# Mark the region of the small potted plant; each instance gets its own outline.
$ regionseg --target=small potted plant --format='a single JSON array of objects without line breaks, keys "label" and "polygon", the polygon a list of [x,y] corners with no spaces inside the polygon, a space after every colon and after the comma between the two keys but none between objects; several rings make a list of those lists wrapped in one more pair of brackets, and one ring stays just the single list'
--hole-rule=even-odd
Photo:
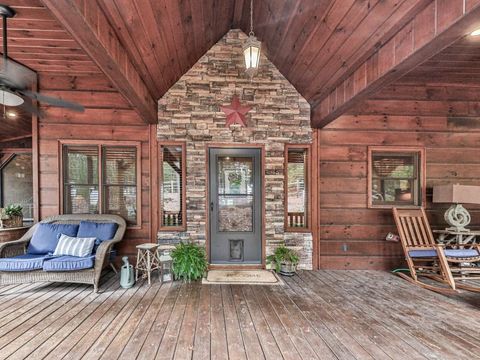
[{"label": "small potted plant", "polygon": [[286,276],[292,276],[295,274],[297,266],[299,262],[299,257],[295,250],[290,249],[285,246],[281,246],[275,249],[272,255],[267,256],[267,264],[270,264],[274,266],[276,272]]},{"label": "small potted plant", "polygon": [[180,279],[186,282],[201,279],[204,275],[207,269],[206,253],[204,247],[202,247],[192,243],[185,243],[181,242],[175,248],[171,253],[172,263],[172,271],[176,279]]},{"label": "small potted plant", "polygon": [[16,205],[12,204],[7,206],[4,209],[4,213],[7,218],[6,220],[3,220],[4,225],[7,227],[13,228],[18,227],[22,227],[23,225],[23,211],[22,213],[23,207],[20,205]]}]

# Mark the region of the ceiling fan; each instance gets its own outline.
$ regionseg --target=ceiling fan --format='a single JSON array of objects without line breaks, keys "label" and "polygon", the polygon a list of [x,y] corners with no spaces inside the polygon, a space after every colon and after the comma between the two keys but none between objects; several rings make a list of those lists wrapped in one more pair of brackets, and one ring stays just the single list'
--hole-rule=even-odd
[{"label": "ceiling fan", "polygon": [[29,99],[36,100],[48,104],[52,106],[65,108],[80,112],[84,112],[84,107],[77,103],[66,101],[62,99],[48,96],[30,90],[33,84],[34,78],[30,69],[8,58],[7,35],[7,19],[15,16],[16,12],[10,7],[0,3],[0,15],[3,21],[2,27],[3,33],[3,58],[1,58],[0,75],[0,105],[13,107],[20,106],[25,110],[33,114],[41,115],[37,108],[31,105],[29,101],[24,100]]}]

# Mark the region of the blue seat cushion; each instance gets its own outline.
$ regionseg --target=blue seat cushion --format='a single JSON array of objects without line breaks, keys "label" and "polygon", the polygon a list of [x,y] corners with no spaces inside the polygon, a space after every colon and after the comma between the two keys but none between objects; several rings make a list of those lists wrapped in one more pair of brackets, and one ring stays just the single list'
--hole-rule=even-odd
[{"label": "blue seat cushion", "polygon": [[77,237],[88,238],[95,237],[99,242],[113,239],[115,235],[118,228],[118,224],[114,223],[100,223],[89,221],[81,221],[79,227]]},{"label": "blue seat cushion", "polygon": [[50,257],[50,255],[42,254],[41,255],[35,254],[26,254],[8,258],[0,258],[0,271],[30,271],[42,269],[45,260]]},{"label": "blue seat cushion", "polygon": [[[464,258],[480,256],[479,252],[474,249],[446,249],[444,254],[448,257]],[[411,258],[421,258],[436,257],[437,255],[436,250],[412,250],[408,252]]]},{"label": "blue seat cushion", "polygon": [[477,250],[473,249],[449,249],[445,250],[445,255],[448,257],[453,257],[464,258],[480,256],[479,252]]},{"label": "blue seat cushion", "polygon": [[68,236],[75,237],[77,234],[80,225],[74,224],[60,224],[40,223],[32,237],[27,250],[27,254],[46,254],[54,252],[57,245],[60,234],[64,234]]},{"label": "blue seat cushion", "polygon": [[43,262],[43,271],[72,271],[93,268],[95,259],[95,255],[85,257],[63,256],[51,258]]},{"label": "blue seat cushion", "polygon": [[437,255],[436,250],[413,250],[409,251],[409,256],[413,258],[424,258],[437,257]]}]

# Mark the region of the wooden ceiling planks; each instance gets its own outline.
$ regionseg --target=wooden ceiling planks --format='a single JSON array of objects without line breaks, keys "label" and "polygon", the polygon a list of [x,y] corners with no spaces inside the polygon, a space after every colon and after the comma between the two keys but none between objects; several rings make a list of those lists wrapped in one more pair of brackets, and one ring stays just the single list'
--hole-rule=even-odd
[{"label": "wooden ceiling planks", "polygon": [[84,51],[72,37],[53,16],[40,0],[12,0],[7,3],[18,13],[15,17],[8,20],[8,42],[9,56],[15,60],[38,72],[47,72],[76,74],[93,73],[99,73],[100,71],[93,61],[88,57]]},{"label": "wooden ceiling planks", "polygon": [[[160,2],[153,0],[148,0],[153,11],[157,25],[156,29],[147,28],[147,32],[152,31],[157,33],[157,38],[162,38],[167,45],[169,53],[159,55],[160,62],[166,56],[171,55],[170,69],[178,62],[179,68],[166,88],[162,89],[160,97],[184,74],[199,60],[201,56],[223,36],[230,28],[234,11],[234,0],[185,0],[180,2],[175,0]],[[146,15],[143,11],[140,15]]]},{"label": "wooden ceiling planks", "polygon": [[348,78],[338,85],[325,97],[317,104],[313,104],[312,117],[312,123],[314,127],[323,127],[361,102],[367,99],[387,85],[397,80],[439,52],[465,36],[479,26],[480,2],[475,0],[476,6],[465,6],[464,1],[451,1],[435,0],[418,14],[390,40],[381,47]]},{"label": "wooden ceiling planks", "polygon": [[137,70],[107,17],[96,1],[79,1],[75,3],[69,0],[42,0],[55,17],[69,32],[118,90],[138,113],[145,123],[157,123],[157,104],[141,75]]},{"label": "wooden ceiling planks", "polygon": [[[332,0],[306,0],[302,1],[276,0],[254,1],[254,30],[257,37],[262,41],[262,45],[267,49],[267,56],[288,79],[292,75],[289,71],[290,65],[294,59],[302,55],[300,50],[310,48],[317,45],[313,43],[308,45],[306,41],[312,37],[312,30],[321,25],[326,11],[332,4]],[[249,2],[244,8],[241,28],[247,35],[250,30]],[[343,0],[337,4],[349,3],[355,0]],[[295,87],[298,84],[293,83]]]},{"label": "wooden ceiling planks", "polygon": [[[347,0],[305,0],[301,1],[267,0],[254,2],[254,23],[255,33],[266,49],[268,57],[311,104],[329,92],[332,87],[347,77],[380,46],[391,37],[420,11],[433,0],[375,0],[369,1]],[[245,0],[240,27],[247,34],[249,30],[249,3]]]},{"label": "wooden ceiling planks", "polygon": [[[440,26],[456,16],[460,8],[454,6],[452,11],[444,11],[441,7],[450,6],[451,1],[438,0],[254,0],[254,29],[269,58],[311,104],[314,109],[339,83],[347,96],[345,84],[356,82],[359,87],[362,81],[357,69],[401,29],[427,6],[435,2],[441,17]],[[86,8],[99,5],[141,79],[154,99],[158,99],[217,41],[231,28],[239,27],[248,34],[250,28],[250,0],[114,0],[92,0]],[[42,74],[71,75],[100,74],[100,69],[44,5],[41,0],[13,0],[8,3],[20,14],[9,22],[10,34],[9,43],[11,56]],[[443,82],[478,81],[476,67],[472,63],[480,58],[476,51],[477,43],[462,43],[420,66],[417,70],[406,75],[402,81],[409,83],[420,76],[427,82],[435,78]],[[465,0],[465,11],[475,6],[478,0]],[[76,3],[86,6],[86,0],[77,0]],[[413,41],[424,41],[416,37]]]},{"label": "wooden ceiling planks", "polygon": [[[124,4],[117,1],[101,1],[99,4],[114,27],[119,38],[123,44],[136,44],[136,46],[125,46],[126,50],[145,82],[151,93],[156,97],[163,86],[167,86],[164,73],[166,66],[154,66],[159,64],[155,58],[156,54],[155,45],[147,36],[136,37],[131,29],[137,29],[136,33],[141,32],[143,26],[142,19],[137,12],[137,8],[132,1],[128,1]],[[126,16],[125,12],[128,8],[130,15]],[[162,46],[160,42],[157,46]],[[160,86],[156,85],[160,82]]]},{"label": "wooden ceiling planks", "polygon": [[97,0],[107,15],[124,46],[141,71],[142,77],[154,85],[150,87],[153,97],[160,98],[184,74],[197,62],[200,57],[224,35],[230,28],[234,17],[235,7],[235,0],[186,0],[182,1],[170,0],[166,1],[144,0]]},{"label": "wooden ceiling planks", "polygon": [[[408,22],[431,2],[430,0],[408,0],[406,1],[388,4],[388,1],[379,1],[366,15],[356,28],[346,40],[339,39],[335,42],[341,45],[336,49],[330,49],[331,55],[326,62],[318,62],[321,70],[314,73],[311,82],[315,84],[323,84],[321,88],[315,89],[316,86],[312,86],[311,92],[305,94],[309,99],[311,103],[316,103],[318,99],[325,95],[340,81],[344,80],[352,69],[356,69],[359,65],[369,57],[385,42],[392,37]],[[338,64],[343,64],[339,68]],[[302,78],[302,82],[307,81]],[[346,72],[345,69],[351,69]],[[365,38],[365,34],[369,34]]]},{"label": "wooden ceiling planks", "polygon": [[480,37],[467,35],[428,60],[408,73],[396,82],[396,84],[412,84],[435,85],[470,86],[480,86]]}]

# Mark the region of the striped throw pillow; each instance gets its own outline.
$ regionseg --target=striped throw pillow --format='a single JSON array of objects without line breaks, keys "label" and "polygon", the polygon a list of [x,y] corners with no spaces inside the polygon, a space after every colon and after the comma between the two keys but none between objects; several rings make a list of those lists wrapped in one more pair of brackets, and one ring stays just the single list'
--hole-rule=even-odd
[{"label": "striped throw pillow", "polygon": [[86,257],[91,255],[94,247],[96,238],[83,238],[71,237],[64,234],[61,234],[57,245],[53,255],[56,256],[67,256]]}]

